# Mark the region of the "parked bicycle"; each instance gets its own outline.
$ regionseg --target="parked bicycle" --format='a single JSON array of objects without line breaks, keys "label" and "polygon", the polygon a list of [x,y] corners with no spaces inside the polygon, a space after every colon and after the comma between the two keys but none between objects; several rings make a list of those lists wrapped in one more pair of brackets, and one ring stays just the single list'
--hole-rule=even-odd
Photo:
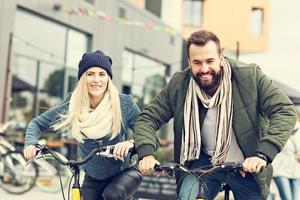
[{"label": "parked bicycle", "polygon": [[[103,146],[99,143],[98,147],[92,150],[84,159],[80,161],[68,160],[64,160],[54,151],[49,148],[45,145],[36,144],[36,148],[38,148],[38,155],[37,153],[36,159],[42,158],[46,156],[51,157],[57,161],[60,165],[67,166],[70,170],[72,174],[71,181],[70,179],[67,195],[68,193],[68,200],[70,199],[70,194],[72,200],[81,200],[80,183],[80,166],[86,163],[95,155],[105,157],[114,157],[119,159],[122,160],[122,158],[118,157],[117,157],[113,155],[114,145],[108,146]],[[64,193],[63,187],[61,187],[62,194],[64,200],[66,199]],[[72,180],[73,182],[72,188],[71,190],[70,187]]]},{"label": "parked bicycle", "polygon": [[37,173],[37,168],[35,165],[31,165],[25,168],[26,160],[23,156],[23,152],[17,151],[15,147],[10,143],[6,140],[5,136],[7,128],[13,123],[10,122],[0,126],[0,187],[9,193],[16,194],[21,194],[26,192],[32,188],[35,184],[38,172]]},{"label": "parked bicycle", "polygon": [[[190,175],[198,179],[199,185],[199,193],[196,199],[197,200],[201,200],[205,199],[204,193],[208,193],[209,189],[206,185],[204,181],[204,178],[206,175],[214,173],[218,171],[223,171],[235,173],[243,169],[243,165],[240,163],[227,162],[219,164],[204,166],[200,168],[192,169],[192,170],[187,168],[180,164],[173,163],[161,165],[156,165],[155,167],[155,171],[160,172],[165,172],[165,173],[170,176],[174,176],[173,175],[175,171],[181,172],[186,175]],[[230,187],[224,182],[222,185],[222,189],[220,190],[224,190],[224,200],[229,200],[229,195]],[[190,187],[193,188],[193,185]]]},{"label": "parked bicycle", "polygon": [[[32,188],[33,186],[37,186],[37,188],[45,192],[58,192],[62,189],[59,183],[59,177],[62,181],[62,186],[67,186],[71,176],[68,169],[65,166],[56,166],[55,160],[51,157],[45,157],[45,159],[39,159],[29,165],[25,166],[27,162],[23,155],[23,151],[18,151],[15,146],[5,139],[8,134],[8,130],[11,126],[15,127],[19,127],[17,123],[12,121],[8,121],[1,127],[0,132],[0,152],[1,156],[0,165],[0,169],[2,169],[2,173],[0,170],[0,186],[6,191],[13,194],[21,194],[26,192]],[[61,153],[56,152],[59,157],[63,160],[68,160]],[[60,177],[58,175],[56,167],[58,167],[60,172]],[[39,143],[44,143],[46,142],[40,139]]]}]

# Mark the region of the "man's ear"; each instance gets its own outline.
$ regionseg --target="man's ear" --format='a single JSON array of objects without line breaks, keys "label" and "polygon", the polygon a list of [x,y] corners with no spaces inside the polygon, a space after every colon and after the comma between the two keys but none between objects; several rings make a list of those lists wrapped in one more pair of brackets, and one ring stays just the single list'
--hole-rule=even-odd
[{"label": "man's ear", "polygon": [[187,57],[188,67],[191,67],[190,61],[189,57],[188,59]]},{"label": "man's ear", "polygon": [[224,59],[225,59],[223,54],[221,53],[220,57],[221,65],[222,66],[223,61],[224,63]]},{"label": "man's ear", "polygon": [[222,52],[220,56],[222,63],[224,60],[224,54]]}]

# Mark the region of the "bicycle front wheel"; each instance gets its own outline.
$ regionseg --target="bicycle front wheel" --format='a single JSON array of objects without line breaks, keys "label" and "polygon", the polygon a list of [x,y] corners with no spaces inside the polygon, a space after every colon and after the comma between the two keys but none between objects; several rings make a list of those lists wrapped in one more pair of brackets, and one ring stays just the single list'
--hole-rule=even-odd
[{"label": "bicycle front wheel", "polygon": [[14,151],[10,151],[3,155],[1,155],[0,166],[0,186],[1,188],[9,193],[16,194],[20,194],[24,193],[28,191],[34,186],[37,175],[37,169],[35,165],[33,164],[26,166],[26,160],[21,152]]},{"label": "bicycle front wheel", "polygon": [[[63,188],[67,186],[69,182],[71,176],[71,172],[70,172],[68,167],[58,164],[53,157],[46,156],[44,159],[40,159],[35,161],[35,162],[38,167],[39,175],[36,181],[36,186],[41,190],[45,192],[53,193],[61,191],[61,187],[60,180],[61,178],[62,186]],[[65,157],[58,153],[57,154],[61,157],[62,161],[63,160],[67,159]]]}]

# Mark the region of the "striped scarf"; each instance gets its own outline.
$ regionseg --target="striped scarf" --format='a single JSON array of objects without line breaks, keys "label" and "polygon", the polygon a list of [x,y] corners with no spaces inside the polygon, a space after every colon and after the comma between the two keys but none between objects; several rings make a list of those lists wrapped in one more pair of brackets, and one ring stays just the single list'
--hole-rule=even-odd
[{"label": "striped scarf", "polygon": [[197,98],[199,98],[205,108],[212,108],[217,107],[216,132],[216,143],[215,150],[212,156],[212,163],[217,163],[224,162],[227,156],[231,141],[230,127],[232,126],[232,115],[233,111],[232,96],[231,73],[230,65],[226,59],[222,62],[222,75],[220,84],[217,90],[213,96],[209,97],[198,85],[192,77],[189,83],[188,89],[185,100],[184,109],[184,126],[182,132],[182,138],[181,149],[180,162],[182,165],[186,161],[198,159],[200,155],[201,143],[201,137],[199,113],[198,103]]}]

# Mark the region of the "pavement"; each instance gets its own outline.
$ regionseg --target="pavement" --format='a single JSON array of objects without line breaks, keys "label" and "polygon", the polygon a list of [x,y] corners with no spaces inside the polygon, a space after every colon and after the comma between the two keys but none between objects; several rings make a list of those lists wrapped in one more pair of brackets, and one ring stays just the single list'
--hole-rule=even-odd
[{"label": "pavement", "polygon": [[[0,189],[0,199],[3,200],[63,200],[63,198],[61,192],[57,193],[47,193],[40,190],[36,187],[34,187],[29,191],[21,195],[16,195],[7,193],[7,192]],[[67,196],[65,196],[66,198],[67,200]],[[66,194],[66,191],[65,192]]]},{"label": "pavement", "polygon": [[[40,190],[36,187],[34,187],[29,191],[21,195],[16,195],[10,194],[0,188],[0,200],[63,200],[63,198],[61,192],[55,193],[47,193]],[[274,185],[274,183],[272,183],[271,186],[272,190],[275,194],[275,200],[280,200],[277,189]],[[67,196],[67,188],[64,189],[65,193],[65,198],[68,199]],[[300,188],[298,188],[299,190],[299,195],[297,200],[300,200]]]}]

